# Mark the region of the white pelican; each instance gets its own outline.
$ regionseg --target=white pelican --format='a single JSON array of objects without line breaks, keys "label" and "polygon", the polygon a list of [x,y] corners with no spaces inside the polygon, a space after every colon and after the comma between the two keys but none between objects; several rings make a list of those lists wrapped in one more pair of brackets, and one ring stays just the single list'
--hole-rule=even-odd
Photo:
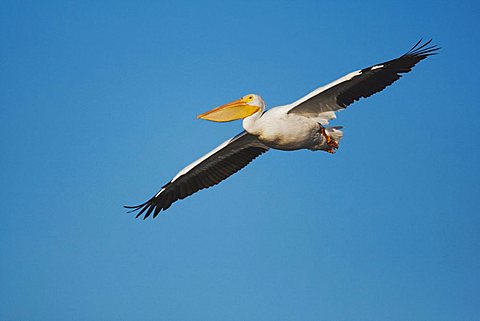
[{"label": "white pelican", "polygon": [[326,127],[331,119],[336,119],[335,112],[342,110],[361,98],[366,98],[382,90],[400,78],[401,74],[409,72],[418,62],[436,53],[439,47],[435,45],[430,45],[431,39],[422,45],[420,40],[413,48],[398,58],[350,73],[331,83],[319,88],[302,98],[290,104],[273,108],[265,111],[266,104],[259,95],[251,94],[202,114],[197,118],[218,122],[225,122],[242,119],[244,131],[224,143],[180,171],[151,198],[144,203],[136,206],[124,206],[133,212],[138,211],[137,218],[143,214],[145,219],[153,213],[154,219],[161,210],[166,210],[175,202],[203,189],[217,184],[241,169],[258,156],[271,148],[282,150],[296,150],[300,149],[319,150],[334,153],[343,134],[339,127]]}]

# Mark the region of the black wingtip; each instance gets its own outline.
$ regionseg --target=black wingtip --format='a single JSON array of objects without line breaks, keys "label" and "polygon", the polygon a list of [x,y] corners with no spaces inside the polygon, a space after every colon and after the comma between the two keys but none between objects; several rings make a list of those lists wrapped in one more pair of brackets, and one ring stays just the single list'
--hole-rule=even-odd
[{"label": "black wingtip", "polygon": [[411,49],[407,51],[407,54],[415,50],[419,44],[423,41],[423,38],[420,38],[420,39]]},{"label": "black wingtip", "polygon": [[131,206],[124,205],[123,207],[126,209],[128,209],[127,213],[131,213],[137,211],[147,204],[147,202],[139,205]]},{"label": "black wingtip", "polygon": [[433,55],[438,54],[438,51],[442,48],[437,45],[430,45],[433,39],[429,39],[429,40],[423,43],[423,38],[421,38],[410,50],[406,52],[403,56],[416,56],[427,57]]},{"label": "black wingtip", "polygon": [[[146,210],[152,208],[152,211],[155,206],[152,201],[153,201],[155,197],[152,197],[147,201],[141,204],[133,206],[126,205],[122,206],[127,209],[128,209],[127,214],[139,211],[136,215],[136,218],[139,218],[145,211]],[[146,216],[145,215],[144,219],[147,218],[151,211],[150,209]]]}]

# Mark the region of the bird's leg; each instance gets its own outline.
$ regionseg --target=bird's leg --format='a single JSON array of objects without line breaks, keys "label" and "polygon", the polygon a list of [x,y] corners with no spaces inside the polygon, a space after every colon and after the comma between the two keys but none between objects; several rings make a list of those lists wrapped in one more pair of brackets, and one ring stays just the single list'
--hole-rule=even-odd
[{"label": "bird's leg", "polygon": [[331,147],[330,149],[326,150],[328,152],[332,154],[334,154],[336,149],[338,149],[339,146],[337,142],[328,135],[324,127],[322,127],[321,130],[322,135],[325,137],[327,145]]}]

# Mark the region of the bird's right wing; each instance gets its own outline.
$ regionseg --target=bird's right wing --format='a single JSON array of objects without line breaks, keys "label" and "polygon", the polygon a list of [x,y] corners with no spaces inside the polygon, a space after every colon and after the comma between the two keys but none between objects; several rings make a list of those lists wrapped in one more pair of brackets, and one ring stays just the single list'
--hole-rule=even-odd
[{"label": "bird's right wing", "polygon": [[161,210],[165,210],[171,206],[177,200],[182,199],[202,189],[215,185],[224,180],[244,167],[261,154],[269,150],[269,148],[263,144],[254,136],[244,131],[243,132],[225,142],[207,154],[183,169],[154,196],[144,203],[136,206],[124,206],[133,212],[138,211],[137,218],[145,212],[144,220],[153,212],[153,219],[157,216]]}]

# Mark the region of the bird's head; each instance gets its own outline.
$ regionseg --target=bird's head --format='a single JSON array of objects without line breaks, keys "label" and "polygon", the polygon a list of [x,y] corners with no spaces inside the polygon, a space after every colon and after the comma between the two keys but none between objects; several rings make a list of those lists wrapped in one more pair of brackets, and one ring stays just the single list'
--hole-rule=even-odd
[{"label": "bird's head", "polygon": [[242,119],[250,116],[254,114],[259,112],[263,112],[265,108],[265,104],[261,96],[254,94],[249,94],[241,98],[211,110],[205,113],[198,115],[197,118],[218,122],[225,122]]}]

